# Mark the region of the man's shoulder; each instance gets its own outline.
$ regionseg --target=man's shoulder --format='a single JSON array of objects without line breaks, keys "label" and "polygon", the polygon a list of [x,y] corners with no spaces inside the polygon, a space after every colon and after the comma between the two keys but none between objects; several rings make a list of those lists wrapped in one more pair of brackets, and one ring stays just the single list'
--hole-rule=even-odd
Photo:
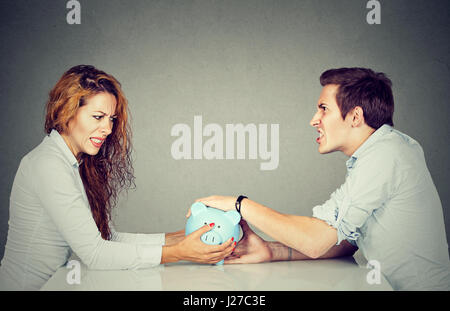
[{"label": "man's shoulder", "polygon": [[413,153],[415,154],[419,154],[423,153],[422,147],[420,145],[416,140],[405,134],[397,130],[393,129],[392,130],[380,137],[368,148],[367,153],[367,157],[382,157],[387,159],[392,158],[403,158],[405,155]]},{"label": "man's shoulder", "polygon": [[377,138],[377,140],[371,144],[369,148],[367,148],[362,156],[357,161],[360,167],[368,167],[372,169],[383,168],[383,169],[392,168],[390,169],[399,168],[414,167],[419,165],[424,162],[424,158],[423,149],[417,141],[409,136],[397,130],[392,129],[392,130]]}]

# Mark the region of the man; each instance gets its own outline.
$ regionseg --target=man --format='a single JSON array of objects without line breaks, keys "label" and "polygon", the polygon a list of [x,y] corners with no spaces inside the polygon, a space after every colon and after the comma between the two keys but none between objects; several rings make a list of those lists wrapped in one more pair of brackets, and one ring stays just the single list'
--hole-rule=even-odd
[{"label": "man", "polygon": [[[328,201],[313,208],[313,217],[283,214],[241,196],[238,201],[233,197],[213,196],[197,200],[207,205],[225,210],[231,210],[240,205],[244,237],[231,257],[226,259],[226,263],[252,263],[269,261],[332,258],[351,255],[359,248],[367,260],[377,260],[384,276],[395,290],[450,290],[450,265],[441,202],[426,165],[422,148],[414,139],[394,129],[392,120],[394,104],[390,80],[382,73],[363,68],[341,68],[325,71],[319,79],[323,87],[317,106],[317,111],[309,124],[318,130],[319,136],[316,140],[321,154],[340,151],[349,157],[345,182],[333,193]],[[272,242],[264,241],[251,230],[245,220],[278,241]]]}]

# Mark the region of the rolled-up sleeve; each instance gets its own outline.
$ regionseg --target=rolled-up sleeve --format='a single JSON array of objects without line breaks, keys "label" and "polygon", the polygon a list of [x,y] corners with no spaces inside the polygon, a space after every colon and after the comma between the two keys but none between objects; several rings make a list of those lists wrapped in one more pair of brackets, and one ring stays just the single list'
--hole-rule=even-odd
[{"label": "rolled-up sleeve", "polygon": [[[34,190],[44,208],[69,246],[90,269],[99,269],[103,270],[116,269],[134,269],[151,267],[160,264],[162,251],[162,243],[127,243],[128,237],[122,238],[118,235],[118,241],[109,241],[102,239],[101,235],[93,218],[88,204],[84,198],[83,193],[77,180],[79,176],[78,169],[70,166],[63,158],[58,155],[47,154],[37,159],[33,168],[34,178]],[[136,241],[140,242],[143,238],[135,236]],[[159,235],[154,241],[161,239]],[[153,236],[149,239],[153,241]]]},{"label": "rolled-up sleeve", "polygon": [[[356,241],[360,235],[357,231],[357,229],[352,223],[348,223],[346,219],[342,219],[341,215],[343,214],[343,211],[347,209],[344,191],[345,183],[331,195],[330,199],[325,202],[324,204],[315,206],[313,209],[313,217],[320,219],[324,221],[329,225],[333,227],[337,230],[337,242],[336,246],[340,244],[342,240]],[[354,245],[354,242],[349,242]]]},{"label": "rolled-up sleeve", "polygon": [[[358,159],[356,164],[348,174],[344,184],[339,187],[323,205],[318,205],[313,208],[313,217],[320,219],[326,222],[337,230],[337,246],[343,240],[347,240],[353,244],[361,235],[360,229],[376,209],[382,206],[388,200],[393,187],[392,174],[395,174],[395,164],[391,157],[383,156],[384,152],[378,152],[374,156]],[[384,167],[383,171],[378,170],[379,167]]]}]

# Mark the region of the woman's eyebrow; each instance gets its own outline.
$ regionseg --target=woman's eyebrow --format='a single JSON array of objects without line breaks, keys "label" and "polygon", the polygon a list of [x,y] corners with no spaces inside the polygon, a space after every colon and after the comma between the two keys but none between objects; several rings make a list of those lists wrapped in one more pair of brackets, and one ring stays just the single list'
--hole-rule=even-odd
[{"label": "woman's eyebrow", "polygon": [[[98,111],[94,111],[94,112],[98,112],[104,114],[102,115],[107,115],[105,112],[97,110]],[[117,114],[113,115],[111,116],[113,117],[117,117]]]}]

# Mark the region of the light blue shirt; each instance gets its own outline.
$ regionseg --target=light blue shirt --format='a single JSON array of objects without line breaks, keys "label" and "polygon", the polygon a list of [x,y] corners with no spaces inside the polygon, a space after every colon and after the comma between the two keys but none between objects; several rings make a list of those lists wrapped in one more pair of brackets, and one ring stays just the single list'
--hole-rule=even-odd
[{"label": "light blue shirt", "polygon": [[337,229],[338,245],[345,240],[357,245],[367,260],[377,260],[380,264],[381,271],[394,290],[450,290],[450,266],[442,207],[437,191],[427,168],[422,148],[414,139],[387,125],[383,125],[368,138],[354,153],[347,162],[347,175],[344,184],[339,187],[324,204],[313,208],[313,217],[324,220],[330,225]]},{"label": "light blue shirt", "polygon": [[5,253],[0,265],[0,289],[13,290],[36,290],[43,286],[59,267],[65,265],[72,251],[91,269],[134,269],[151,267],[160,264],[162,249],[165,239],[165,233],[146,234],[118,233],[113,228],[111,241],[103,240],[93,218],[78,168],[79,164],[58,131],[54,130],[40,144],[22,159],[14,180],[10,198],[10,219]]}]

